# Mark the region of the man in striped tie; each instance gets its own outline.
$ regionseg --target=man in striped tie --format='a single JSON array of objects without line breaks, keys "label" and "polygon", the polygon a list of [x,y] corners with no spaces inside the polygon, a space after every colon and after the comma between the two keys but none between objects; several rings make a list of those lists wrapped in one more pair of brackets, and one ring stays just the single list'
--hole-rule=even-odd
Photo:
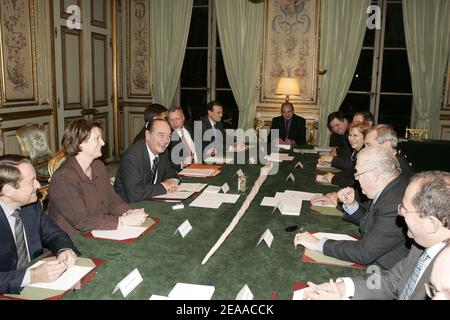
[{"label": "man in striped tie", "polygon": [[309,284],[310,288],[305,294],[305,299],[337,299],[341,298],[364,299],[388,299],[411,300],[422,300],[427,298],[425,286],[429,281],[435,258],[445,245],[445,241],[450,238],[450,207],[447,202],[450,197],[450,172],[431,171],[417,174],[412,179],[405,192],[402,202],[398,207],[398,212],[405,220],[408,227],[408,236],[415,240],[408,256],[399,262],[392,268],[381,273],[377,271],[373,274],[361,277],[347,278],[338,278],[336,283],[332,281],[319,285]]},{"label": "man in striped tie", "polygon": [[[0,293],[20,293],[23,287],[33,283],[42,282],[51,282],[55,280],[69,267],[76,263],[78,251],[66,233],[62,230],[49,218],[43,212],[40,204],[37,200],[36,192],[40,185],[36,178],[36,174],[29,158],[19,155],[5,155],[0,158]],[[33,269],[27,268],[28,263],[43,253],[43,247],[47,248],[57,257],[57,261],[47,262]]]}]

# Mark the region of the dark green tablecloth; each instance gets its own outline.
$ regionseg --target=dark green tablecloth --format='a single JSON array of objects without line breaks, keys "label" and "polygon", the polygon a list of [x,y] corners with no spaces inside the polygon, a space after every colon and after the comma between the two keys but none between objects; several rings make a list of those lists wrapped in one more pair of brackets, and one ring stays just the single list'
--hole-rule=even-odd
[{"label": "dark green tablecloth", "polygon": [[[331,187],[318,186],[314,183],[316,156],[295,154],[295,161],[283,162],[277,175],[269,176],[235,229],[205,265],[201,265],[202,260],[226,228],[241,206],[254,182],[258,177],[261,165],[228,165],[223,167],[223,172],[214,178],[202,179],[185,179],[184,182],[201,182],[219,186],[226,182],[230,185],[230,193],[237,193],[237,177],[233,175],[240,167],[248,176],[247,194],[242,194],[236,204],[224,204],[218,209],[207,209],[188,206],[193,198],[186,200],[184,210],[172,210],[173,203],[146,201],[134,204],[137,208],[144,207],[147,213],[161,219],[156,228],[133,244],[121,243],[103,240],[93,240],[77,235],[73,239],[83,256],[104,259],[104,264],[97,269],[98,274],[79,291],[69,292],[63,299],[123,299],[120,292],[111,294],[116,284],[135,268],[139,270],[144,280],[126,299],[148,299],[152,294],[167,295],[176,283],[180,282],[215,286],[214,299],[233,299],[246,283],[254,295],[255,299],[271,299],[272,291],[276,291],[279,299],[291,299],[295,281],[312,281],[320,283],[339,276],[351,276],[363,274],[365,270],[301,262],[302,247],[294,251],[293,242],[294,232],[287,233],[284,227],[293,225],[306,226],[305,230],[346,233],[352,235],[357,234],[357,227],[337,217],[318,215],[309,212],[309,202],[304,202],[300,216],[291,216],[281,215],[278,210],[272,214],[272,208],[259,206],[264,196],[274,197],[276,191],[293,190],[324,193],[336,190]],[[178,233],[172,237],[174,232],[187,218],[194,229],[183,239]],[[256,247],[257,242],[268,227],[275,237],[270,249],[264,242]],[[295,183],[284,181],[290,172],[295,173]],[[294,167],[300,159],[306,167],[302,170]]]}]

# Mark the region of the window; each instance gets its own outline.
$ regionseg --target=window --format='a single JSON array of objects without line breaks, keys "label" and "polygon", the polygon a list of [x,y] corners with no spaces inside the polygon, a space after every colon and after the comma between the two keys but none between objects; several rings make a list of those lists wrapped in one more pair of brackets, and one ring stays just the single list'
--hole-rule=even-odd
[{"label": "window", "polygon": [[403,136],[406,128],[410,126],[412,106],[412,87],[405,40],[402,6],[401,1],[380,0],[372,3],[380,6],[382,14],[381,30],[371,30],[367,29],[357,68],[349,90],[340,108],[350,119],[355,112],[370,110],[375,116],[377,123],[385,123],[393,125],[399,136]]},{"label": "window", "polygon": [[217,24],[214,5],[214,0],[194,0],[192,15],[186,51],[180,78],[179,88],[176,99],[177,103],[180,104],[187,118],[196,120],[206,114],[205,106],[208,101],[215,100],[219,100],[222,104],[224,108],[224,115],[223,119],[225,128],[237,128],[239,112],[226,75],[217,28]]}]

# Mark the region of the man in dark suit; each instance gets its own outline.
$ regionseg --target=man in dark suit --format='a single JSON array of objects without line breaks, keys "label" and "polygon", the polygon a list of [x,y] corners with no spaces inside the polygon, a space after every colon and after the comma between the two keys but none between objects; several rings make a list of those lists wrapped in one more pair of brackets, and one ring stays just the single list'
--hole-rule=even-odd
[{"label": "man in dark suit", "polygon": [[[40,204],[37,200],[36,192],[40,185],[36,178],[36,174],[29,158],[19,155],[5,155],[0,158],[0,293],[7,293],[18,294],[25,285],[41,282],[51,282],[55,280],[69,267],[76,263],[78,251],[66,233],[62,230],[49,218],[43,213]],[[43,253],[43,247],[47,248],[57,257],[57,261],[47,262],[33,269],[27,268],[28,263]]]},{"label": "man in dark suit", "polygon": [[286,102],[281,105],[281,116],[273,118],[271,128],[271,130],[278,130],[279,134],[279,144],[287,144],[289,145],[302,144],[306,143],[306,123],[305,119],[295,114],[293,104]]},{"label": "man in dark suit", "polygon": [[[414,239],[415,243],[412,247],[408,256],[400,261],[389,270],[370,275],[351,278],[339,278],[336,284],[326,283],[319,285],[309,284],[315,290],[307,289],[306,298],[313,299],[334,299],[351,298],[356,300],[377,299],[422,300],[427,298],[425,283],[429,282],[435,259],[450,237],[450,208],[447,203],[450,196],[450,172],[431,171],[419,173],[413,177],[406,190],[402,201],[398,208],[398,214],[404,218],[408,227],[408,236]],[[448,265],[446,269],[448,273]]]},{"label": "man in dark suit", "polygon": [[339,199],[344,203],[343,208],[346,212],[343,218],[359,225],[362,239],[355,241],[341,241],[326,239],[319,239],[307,232],[299,233],[294,241],[295,245],[301,244],[309,249],[320,251],[329,256],[346,261],[362,264],[376,263],[384,269],[390,268],[407,255],[409,250],[405,232],[405,226],[403,221],[397,217],[397,208],[403,196],[407,183],[399,174],[399,167],[398,162],[393,154],[381,146],[370,146],[358,152],[355,178],[359,180],[363,193],[372,200],[367,209],[356,202],[354,188],[341,189],[338,193]]},{"label": "man in dark suit", "polygon": [[156,118],[161,119],[166,119],[167,117],[167,108],[159,104],[157,104],[153,103],[146,107],[144,113],[144,118],[145,122],[144,126],[141,130],[136,136],[133,141],[133,144],[140,140],[144,140],[145,138],[145,133],[146,127],[149,121]]},{"label": "man in dark suit", "polygon": [[166,150],[170,142],[171,136],[171,130],[169,125],[166,120],[158,119],[153,119],[148,123],[145,135],[145,140],[138,141],[133,145],[128,148],[121,158],[114,184],[115,191],[127,202],[136,202],[169,192],[175,192],[178,186],[177,174],[170,161],[169,154]]},{"label": "man in dark suit", "polygon": [[178,106],[175,106],[168,109],[168,120],[172,130],[172,135],[169,147],[170,154],[170,158],[178,172],[188,165],[199,162],[199,159],[194,141],[194,134],[190,125],[186,123],[182,108]]},{"label": "man in dark suit", "polygon": [[329,129],[332,133],[330,137],[330,147],[336,147],[336,151],[332,154],[342,158],[349,158],[352,152],[352,148],[348,139],[348,129],[349,124],[347,119],[342,111],[336,111],[328,115],[327,121],[327,125]]},{"label": "man in dark suit", "polygon": [[212,100],[207,105],[207,115],[201,118],[202,130],[202,147],[204,157],[213,156],[217,154],[222,155],[224,146],[226,142],[226,136],[222,121],[223,113],[223,108],[220,102],[216,100]]}]

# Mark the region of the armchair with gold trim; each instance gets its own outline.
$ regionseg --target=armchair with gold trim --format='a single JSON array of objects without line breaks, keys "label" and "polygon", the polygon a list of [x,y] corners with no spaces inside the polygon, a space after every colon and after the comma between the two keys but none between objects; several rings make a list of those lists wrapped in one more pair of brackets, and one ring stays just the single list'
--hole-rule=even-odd
[{"label": "armchair with gold trim", "polygon": [[50,176],[49,180],[50,182],[51,178],[57,169],[65,162],[66,158],[66,156],[64,150],[60,149],[62,150],[57,151],[49,161],[48,164],[48,168],[49,176]]},{"label": "armchair with gold trim", "polygon": [[22,154],[30,157],[33,165],[36,171],[37,178],[40,182],[47,183],[50,177],[48,170],[48,162],[52,156],[52,152],[49,146],[45,129],[42,125],[29,123],[15,131],[20,146]]},{"label": "armchair with gold trim", "polygon": [[428,137],[428,129],[422,129],[410,128],[406,128],[405,134],[405,138],[411,140],[420,140],[427,139]]}]

